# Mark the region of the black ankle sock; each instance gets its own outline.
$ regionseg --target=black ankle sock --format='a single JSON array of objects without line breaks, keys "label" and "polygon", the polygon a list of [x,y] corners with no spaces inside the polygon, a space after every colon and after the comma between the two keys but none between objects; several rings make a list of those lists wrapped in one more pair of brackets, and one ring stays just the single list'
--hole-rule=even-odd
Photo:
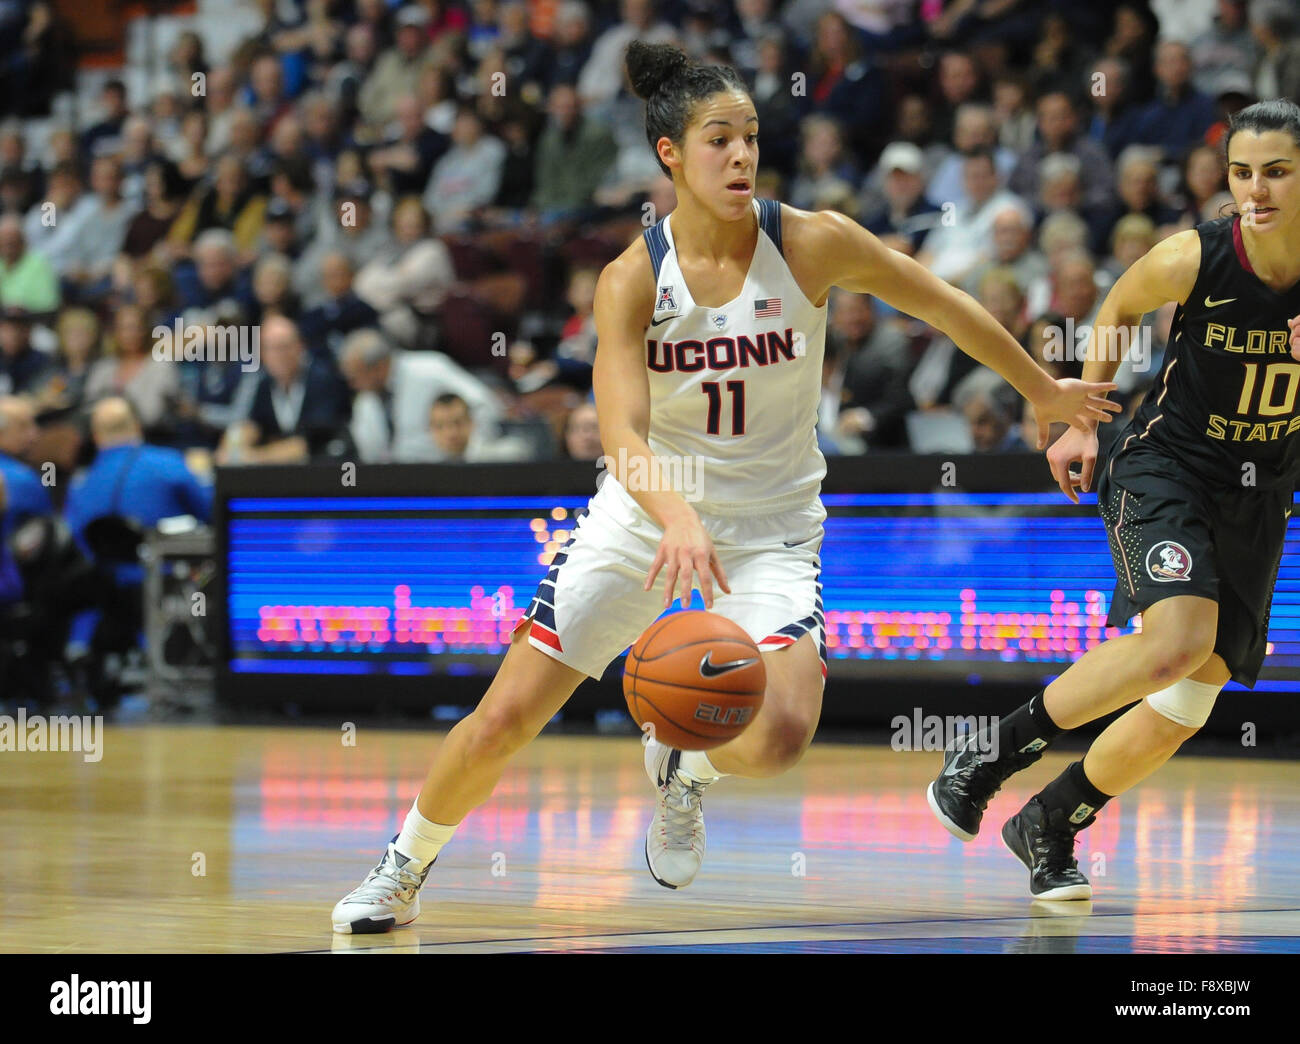
[{"label": "black ankle sock", "polygon": [[1049,818],[1054,810],[1059,810],[1070,825],[1078,831],[1091,825],[1102,806],[1111,799],[1111,795],[1103,794],[1087,779],[1082,761],[1077,761],[1068,766],[1064,772],[1040,791],[1036,798],[1044,805]]},{"label": "black ankle sock", "polygon": [[1021,754],[1026,755],[1039,754],[1064,731],[1053,722],[1043,706],[1044,691],[1040,691],[1026,704],[999,720],[998,741],[999,760],[1005,754]]}]

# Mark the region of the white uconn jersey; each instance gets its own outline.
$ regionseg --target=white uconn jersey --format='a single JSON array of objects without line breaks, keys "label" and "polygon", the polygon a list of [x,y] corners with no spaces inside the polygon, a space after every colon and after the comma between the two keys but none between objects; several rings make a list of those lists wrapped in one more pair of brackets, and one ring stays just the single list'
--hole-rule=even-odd
[{"label": "white uconn jersey", "polygon": [[645,335],[651,406],[648,443],[654,455],[697,461],[699,508],[711,514],[746,515],[774,511],[815,499],[826,468],[815,437],[823,369],[826,306],[816,307],[804,296],[782,254],[779,201],[754,198],[760,229],[751,265],[738,297],[720,308],[706,308],[693,302],[678,262],[668,215],[643,233],[656,277],[655,313]]}]

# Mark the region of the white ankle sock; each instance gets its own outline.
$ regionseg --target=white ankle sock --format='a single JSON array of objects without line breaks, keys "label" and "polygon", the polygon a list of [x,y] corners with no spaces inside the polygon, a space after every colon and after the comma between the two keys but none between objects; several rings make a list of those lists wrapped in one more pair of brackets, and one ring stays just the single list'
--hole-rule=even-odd
[{"label": "white ankle sock", "polygon": [[683,751],[678,766],[678,771],[699,781],[712,781],[724,775],[711,763],[706,752],[700,751]]},{"label": "white ankle sock", "polygon": [[394,843],[397,850],[427,866],[438,854],[442,847],[450,841],[456,830],[458,825],[443,825],[434,823],[426,819],[420,814],[417,804],[413,804],[405,819],[401,832]]}]

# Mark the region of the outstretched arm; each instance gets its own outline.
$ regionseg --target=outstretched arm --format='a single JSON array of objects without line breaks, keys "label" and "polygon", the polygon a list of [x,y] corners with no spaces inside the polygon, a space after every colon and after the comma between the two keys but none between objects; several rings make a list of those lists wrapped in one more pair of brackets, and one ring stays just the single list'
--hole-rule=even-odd
[{"label": "outstretched arm", "polygon": [[886,248],[875,236],[849,218],[832,210],[811,214],[804,248],[828,266],[831,284],[851,291],[872,294],[899,310],[919,318],[951,338],[961,350],[999,373],[1025,398],[1034,405],[1039,424],[1039,449],[1045,448],[1050,423],[1060,420],[1080,428],[1106,420],[1121,407],[1105,400],[1105,392],[1116,387],[1111,383],[1088,383],[1072,380],[1053,380],[982,306],[965,292],[946,283],[911,258]]},{"label": "outstretched arm", "polygon": [[[1129,267],[1109,291],[1098,313],[1090,338],[1083,374],[1084,381],[1109,382],[1115,375],[1143,315],[1171,302],[1184,302],[1194,286],[1200,263],[1199,235],[1195,230],[1186,230],[1166,239]],[[1095,424],[1084,429],[1067,431],[1048,449],[1047,458],[1053,477],[1066,497],[1078,504],[1077,486],[1083,493],[1090,489],[1098,451]],[[1070,470],[1075,461],[1081,465],[1077,473]]]}]

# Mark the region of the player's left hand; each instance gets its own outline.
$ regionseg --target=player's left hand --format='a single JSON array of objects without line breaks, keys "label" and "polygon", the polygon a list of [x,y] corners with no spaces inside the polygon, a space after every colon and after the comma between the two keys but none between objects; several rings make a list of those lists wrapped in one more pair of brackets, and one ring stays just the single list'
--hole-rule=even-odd
[{"label": "player's left hand", "polygon": [[1288,320],[1288,325],[1290,329],[1290,336],[1289,340],[1291,353],[1294,359],[1300,360],[1300,315]]},{"label": "player's left hand", "polygon": [[1067,423],[1072,427],[1084,430],[1094,430],[1096,423],[1112,421],[1112,415],[1121,411],[1121,405],[1105,398],[1103,393],[1115,390],[1118,386],[1113,382],[1085,382],[1079,379],[1067,378],[1054,381],[1054,391],[1041,401],[1033,401],[1038,430],[1037,449],[1042,450],[1048,445],[1051,424],[1058,421]]}]

